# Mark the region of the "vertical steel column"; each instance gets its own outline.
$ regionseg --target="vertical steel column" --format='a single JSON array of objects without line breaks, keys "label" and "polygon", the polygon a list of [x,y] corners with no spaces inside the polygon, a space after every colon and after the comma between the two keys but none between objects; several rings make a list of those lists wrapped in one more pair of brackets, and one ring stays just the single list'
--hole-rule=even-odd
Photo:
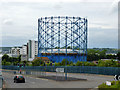
[{"label": "vertical steel column", "polygon": [[39,45],[40,41],[39,40],[40,40],[39,37],[40,33],[39,32],[40,25],[39,27],[40,22],[39,21],[41,20],[38,19],[38,57],[40,57],[39,49],[40,51]]},{"label": "vertical steel column", "polygon": [[86,54],[85,52],[86,56],[86,62],[87,60],[87,41],[88,43],[87,38],[87,33],[88,29],[87,31],[88,24],[88,20],[86,18],[86,40],[85,38],[86,42],[86,48],[85,46],[86,50]]},{"label": "vertical steel column", "polygon": [[41,28],[42,24],[42,17],[40,21],[40,19],[38,19],[38,57],[41,57],[41,49],[40,51],[41,47],[41,36],[42,26]]},{"label": "vertical steel column", "polygon": [[[74,43],[75,37],[74,39],[74,34],[75,26],[74,28],[75,24],[75,17],[73,17],[73,23],[72,21],[73,25],[73,33],[72,34],[73,38],[72,43],[73,43],[73,47],[72,48],[74,54]],[[75,63],[75,60],[74,61]]]},{"label": "vertical steel column", "polygon": [[[41,19],[43,20],[42,23],[43,25],[41,38],[43,42],[42,41],[41,46],[43,46],[41,49],[41,51],[45,52],[45,22],[43,18]],[[42,39],[42,37],[43,37],[43,38]]]},{"label": "vertical steel column", "polygon": [[46,52],[46,45],[47,41],[46,36],[47,38],[47,31],[46,33],[47,29],[46,31],[47,24],[46,26],[47,23],[46,20],[47,22],[47,17],[45,17],[45,54]]},{"label": "vertical steel column", "polygon": [[[73,30],[73,21],[72,23],[73,20],[72,18],[71,25],[71,44],[70,44],[72,49],[73,45],[72,46],[73,42],[72,44],[73,38],[72,39],[73,34],[72,36]],[[72,52],[73,52],[73,51],[72,50]],[[73,56],[73,55],[72,54],[72,56]]]},{"label": "vertical steel column", "polygon": [[[66,28],[65,35],[65,40],[66,52],[66,59],[67,57],[67,27],[68,29],[67,24],[68,24],[67,21],[68,17],[66,15],[66,24],[65,22],[66,26],[65,24]],[[66,60],[66,65],[65,76],[65,80],[67,80],[67,62]]]},{"label": "vertical steel column", "polygon": [[80,50],[81,50],[80,46],[81,48],[80,44],[80,40],[81,36],[80,38],[81,34],[80,32],[81,30],[80,25],[81,21],[80,23],[81,18],[79,16],[79,30],[78,28],[79,34],[79,62],[81,57]]},{"label": "vertical steel column", "polygon": [[84,28],[83,35],[83,40],[84,38],[82,45],[83,43],[83,48],[82,46],[83,50],[83,61],[85,58],[85,42],[86,44],[85,39],[85,35],[86,37],[85,32],[85,26],[86,24],[85,19],[84,17],[84,21],[83,28]]},{"label": "vertical steel column", "polygon": [[60,57],[59,52],[60,54],[60,15],[58,18],[58,58],[60,62]]},{"label": "vertical steel column", "polygon": [[53,52],[53,46],[54,48],[53,43],[53,36],[54,38],[53,32],[53,28],[54,22],[53,21],[53,17],[51,17],[51,37],[50,35],[51,39],[51,55]]},{"label": "vertical steel column", "polygon": [[67,23],[68,25],[67,21],[68,17],[66,15],[66,24],[65,22],[66,26],[65,35],[65,40],[66,52],[66,58],[67,56]]}]

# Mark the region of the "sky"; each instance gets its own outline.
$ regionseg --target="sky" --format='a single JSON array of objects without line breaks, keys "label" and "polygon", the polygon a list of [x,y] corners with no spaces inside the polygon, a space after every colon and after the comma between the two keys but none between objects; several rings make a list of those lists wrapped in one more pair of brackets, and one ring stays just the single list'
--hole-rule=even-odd
[{"label": "sky", "polygon": [[0,48],[1,46],[5,47],[22,46],[22,45],[27,43],[28,40],[37,40],[38,22],[38,18],[50,16],[75,16],[84,17],[88,19],[88,48],[118,48],[118,2],[119,0],[72,0],[1,0],[0,3],[0,37],[1,35],[0,42]]}]

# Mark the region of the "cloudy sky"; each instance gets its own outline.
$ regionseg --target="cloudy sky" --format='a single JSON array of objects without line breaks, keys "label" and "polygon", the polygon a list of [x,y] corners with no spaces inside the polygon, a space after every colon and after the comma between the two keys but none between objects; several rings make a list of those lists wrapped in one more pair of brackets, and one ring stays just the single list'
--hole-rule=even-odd
[{"label": "cloudy sky", "polygon": [[88,19],[88,48],[118,48],[118,0],[93,0],[1,0],[0,3],[0,34],[1,36],[0,41],[2,42],[0,46],[20,46],[27,43],[27,41],[31,39],[33,40],[37,40],[37,28],[38,22],[37,24],[38,18],[48,16],[75,16],[84,17]]}]

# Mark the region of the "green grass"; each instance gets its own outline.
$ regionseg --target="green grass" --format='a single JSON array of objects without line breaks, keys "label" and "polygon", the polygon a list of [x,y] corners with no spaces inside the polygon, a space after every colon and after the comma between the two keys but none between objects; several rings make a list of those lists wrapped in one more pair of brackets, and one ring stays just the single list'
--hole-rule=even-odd
[{"label": "green grass", "polygon": [[102,89],[111,89],[109,88],[113,89],[117,90],[115,89],[120,90],[120,81],[116,81],[115,83],[115,81],[111,81],[111,86],[106,85],[106,83],[103,83],[97,87],[101,90]]}]

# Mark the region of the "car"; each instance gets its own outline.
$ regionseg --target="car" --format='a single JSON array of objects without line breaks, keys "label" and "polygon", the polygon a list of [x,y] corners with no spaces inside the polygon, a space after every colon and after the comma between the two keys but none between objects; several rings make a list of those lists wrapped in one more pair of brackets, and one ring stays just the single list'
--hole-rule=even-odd
[{"label": "car", "polygon": [[23,75],[18,75],[14,76],[14,83],[19,83],[20,82],[25,83],[25,79]]},{"label": "car", "polygon": [[114,80],[120,81],[120,75],[115,75],[114,78]]}]

